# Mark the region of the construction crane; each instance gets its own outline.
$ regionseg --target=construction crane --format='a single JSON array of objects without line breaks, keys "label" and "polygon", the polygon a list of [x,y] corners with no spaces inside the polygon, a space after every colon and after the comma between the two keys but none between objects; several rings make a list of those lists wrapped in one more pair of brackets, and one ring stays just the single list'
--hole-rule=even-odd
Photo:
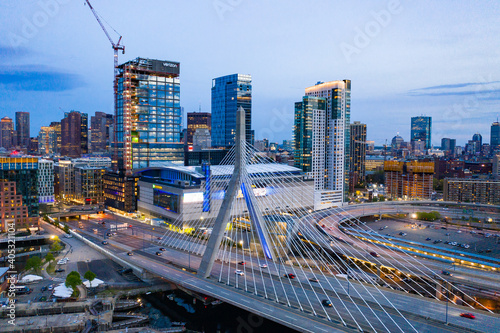
[{"label": "construction crane", "polygon": [[118,73],[118,50],[122,50],[122,54],[126,53],[125,52],[125,46],[120,44],[122,37],[117,31],[112,28],[119,36],[117,43],[115,43],[109,34],[103,23],[101,19],[95,10],[90,3],[89,0],[85,0],[87,5],[88,5],[99,24],[106,35],[111,44],[114,51],[114,71],[115,77]]}]

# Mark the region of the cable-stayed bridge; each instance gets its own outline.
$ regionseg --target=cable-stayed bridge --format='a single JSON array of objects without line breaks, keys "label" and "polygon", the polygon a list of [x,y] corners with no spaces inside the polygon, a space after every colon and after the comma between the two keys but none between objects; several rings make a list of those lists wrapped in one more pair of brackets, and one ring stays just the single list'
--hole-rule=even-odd
[{"label": "cable-stayed bridge", "polygon": [[[175,276],[185,287],[204,292],[299,330],[316,332],[323,331],[424,332],[450,332],[469,331],[496,332],[500,324],[498,317],[460,289],[441,277],[414,256],[387,246],[383,249],[384,256],[380,256],[368,247],[342,237],[334,232],[341,221],[348,219],[351,229],[378,235],[340,206],[316,213],[312,209],[313,188],[304,185],[302,177],[291,171],[283,170],[267,159],[245,141],[243,112],[238,111],[237,142],[218,168],[227,171],[212,173],[210,167],[204,166],[207,176],[203,202],[184,211],[159,241],[166,249],[165,254],[172,262],[189,263],[189,267],[195,274],[168,271],[166,267],[153,267],[146,265],[146,269],[171,279]],[[476,320],[475,325],[458,314],[483,308],[483,312]],[[398,285],[384,283],[383,277],[391,276],[393,272],[397,272]],[[273,195],[261,195],[269,190]]]}]

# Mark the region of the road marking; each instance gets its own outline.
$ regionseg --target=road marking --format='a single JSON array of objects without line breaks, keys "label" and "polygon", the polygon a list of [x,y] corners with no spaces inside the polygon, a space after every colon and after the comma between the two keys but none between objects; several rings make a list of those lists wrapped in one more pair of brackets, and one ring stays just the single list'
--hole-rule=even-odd
[{"label": "road marking", "polygon": [[325,332],[329,332],[329,331],[323,328],[316,326],[314,326],[315,328],[321,330]]}]

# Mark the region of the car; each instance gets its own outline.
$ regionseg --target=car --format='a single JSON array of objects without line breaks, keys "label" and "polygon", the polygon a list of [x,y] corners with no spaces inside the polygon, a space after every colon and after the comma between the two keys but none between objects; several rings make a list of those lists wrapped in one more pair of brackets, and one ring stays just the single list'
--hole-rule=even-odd
[{"label": "car", "polygon": [[475,319],[475,315],[471,313],[461,313],[460,316],[461,317],[472,319]]},{"label": "car", "polygon": [[284,274],[284,277],[289,277],[287,278],[294,279],[296,276],[294,274],[290,273],[286,274]]},{"label": "car", "polygon": [[94,233],[98,233],[98,229],[95,229],[94,227],[93,231]]},{"label": "car", "polygon": [[47,288],[49,291],[53,290],[53,285],[52,284],[47,287]]},{"label": "car", "polygon": [[83,226],[81,225],[79,225],[79,229],[83,229]]},{"label": "car", "polygon": [[374,257],[379,257],[379,254],[375,252],[371,251],[373,252],[370,252],[370,255]]},{"label": "car", "polygon": [[47,289],[47,286],[43,286],[41,289],[41,292],[47,291],[48,287]]},{"label": "car", "polygon": [[485,251],[481,250],[478,250],[477,253],[483,253]]},{"label": "car", "polygon": [[260,268],[266,268],[269,266],[266,264],[262,264],[261,263]]},{"label": "car", "polygon": [[450,245],[455,246],[457,245],[457,242],[456,241],[452,241],[450,244]]},{"label": "car", "polygon": [[131,252],[127,252],[128,257],[129,256],[133,256],[133,253]]},{"label": "car", "polygon": [[445,227],[441,227],[441,229],[446,230],[448,229]]},{"label": "car", "polygon": [[109,231],[108,233],[106,233],[107,238],[108,237],[112,237],[112,235]]},{"label": "car", "polygon": [[158,252],[160,251],[156,252],[157,257],[158,256],[161,256],[162,254],[162,252]]},{"label": "car", "polygon": [[326,307],[331,307],[333,306],[331,302],[331,301],[325,299],[323,300],[322,301],[322,305]]},{"label": "car", "polygon": [[157,237],[157,240],[162,240],[162,237]]},{"label": "car", "polygon": [[166,251],[166,249],[162,247],[160,247],[159,250],[162,251]]},{"label": "car", "polygon": [[239,264],[237,265],[246,265],[246,262],[242,261],[237,263]]},{"label": "car", "polygon": [[426,241],[430,241],[431,239],[432,238],[428,237],[427,236]]},{"label": "car", "polygon": [[385,277],[392,280],[396,278],[395,277],[393,274],[386,274]]},{"label": "car", "polygon": [[105,225],[107,223],[104,221],[100,223],[103,225]]},{"label": "car", "polygon": [[457,233],[462,233],[462,231],[461,230],[457,230]]},{"label": "car", "polygon": [[492,251],[492,249],[488,249],[484,252],[489,253],[493,252]]},{"label": "car", "polygon": [[70,234],[67,234],[63,237],[70,238],[74,237]]},{"label": "car", "polygon": [[451,275],[453,274],[448,271],[443,270],[441,273],[444,275],[449,276],[453,276]]},{"label": "car", "polygon": [[245,273],[241,270],[235,270],[235,274],[238,275],[243,276],[244,274]]},{"label": "car", "polygon": [[477,232],[473,230],[471,230],[470,233],[472,234],[476,234]]},{"label": "car", "polygon": [[56,273],[65,272],[65,269],[59,268],[55,270]]},{"label": "car", "polygon": [[380,227],[379,230],[384,230],[384,228],[382,227]]},{"label": "car", "polygon": [[464,247],[465,248],[467,249],[471,247],[470,246],[469,244],[465,244]]},{"label": "car", "polygon": [[315,282],[317,283],[320,281],[318,279],[313,277],[314,278],[309,278],[310,283],[311,282]]},{"label": "car", "polygon": [[132,228],[133,227],[130,223],[128,227],[128,228]]},{"label": "car", "polygon": [[102,241],[102,245],[108,245],[108,241]]}]

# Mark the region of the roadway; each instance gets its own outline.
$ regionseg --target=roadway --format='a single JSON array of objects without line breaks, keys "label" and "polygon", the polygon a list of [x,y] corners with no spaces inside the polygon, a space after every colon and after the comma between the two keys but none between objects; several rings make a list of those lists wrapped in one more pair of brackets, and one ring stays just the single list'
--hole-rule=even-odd
[{"label": "roadway", "polygon": [[[248,266],[244,266],[245,274],[244,279],[234,274],[239,258],[234,258],[230,265],[217,262],[212,272],[218,272],[210,279],[200,279],[185,271],[172,265],[187,267],[189,260],[192,267],[196,268],[199,263],[200,257],[169,249],[161,256],[155,256],[159,245],[152,245],[156,238],[153,234],[147,239],[142,239],[141,234],[131,235],[132,230],[125,230],[110,238],[107,248],[123,259],[185,287],[220,299],[291,327],[297,329],[296,323],[303,325],[302,330],[314,332],[338,330],[343,331],[343,327],[317,316],[312,316],[307,312],[316,313],[324,317],[328,316],[335,321],[340,320],[333,308],[325,309],[316,295],[317,287],[308,282],[308,276],[298,272],[296,280],[279,279],[276,277],[287,269],[282,264],[262,270],[257,275],[249,273],[252,268],[256,271],[258,266],[254,259],[247,257]],[[379,288],[366,286],[367,290],[363,288],[353,288],[357,282],[350,282],[352,289],[361,293],[351,300],[346,295],[347,281],[341,279],[320,277],[319,285],[325,289],[324,293],[338,309],[342,309],[342,302],[351,311],[357,314],[356,319],[360,320],[365,328],[371,323],[379,330],[399,331],[396,324],[407,328],[403,331],[408,331],[409,326],[402,317],[395,317],[394,323],[386,315],[388,298],[399,308],[410,309],[404,314],[419,332],[458,332],[458,327],[479,328],[484,332],[493,332],[500,324],[497,316],[491,316],[482,312],[477,312],[478,318],[474,321],[459,317],[459,313],[465,310],[461,307],[449,306],[449,322],[454,326],[444,326],[445,303],[388,290],[383,291],[385,298],[381,296],[377,298],[383,307],[371,307],[373,312],[359,301],[359,296],[369,300],[370,294],[379,295]],[[282,282],[284,287],[274,290],[272,286]],[[385,327],[375,317],[384,318]],[[97,244],[101,243],[99,238],[90,237]],[[127,251],[134,250],[135,256],[128,256]],[[348,325],[354,326],[353,321],[348,321],[344,314]],[[222,283],[217,282],[222,275]],[[335,298],[335,292],[340,296]],[[315,302],[308,303],[315,298]],[[366,319],[362,319],[363,313]]]}]

